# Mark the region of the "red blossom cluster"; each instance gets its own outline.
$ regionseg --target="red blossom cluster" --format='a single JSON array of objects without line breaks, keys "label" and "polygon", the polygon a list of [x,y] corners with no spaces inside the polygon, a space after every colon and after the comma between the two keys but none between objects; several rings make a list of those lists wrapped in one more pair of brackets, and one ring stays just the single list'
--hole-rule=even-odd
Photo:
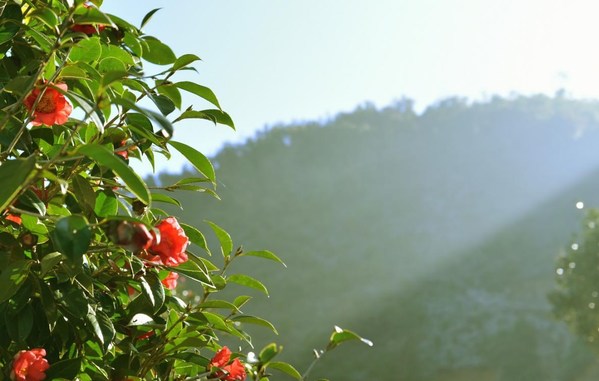
[{"label": "red blossom cluster", "polygon": [[46,352],[42,347],[29,350],[22,350],[15,355],[10,376],[11,380],[16,381],[40,381],[46,379],[45,371],[50,367],[48,362],[44,357],[46,356]]},{"label": "red blossom cluster", "polygon": [[213,368],[218,368],[209,376],[224,381],[240,381],[245,380],[246,374],[244,366],[238,358],[236,358],[230,363],[230,358],[232,353],[227,346],[223,346],[215,355],[212,359],[207,369],[213,371]]},{"label": "red blossom cluster", "polygon": [[[161,265],[175,267],[189,260],[186,251],[189,240],[182,228],[174,217],[168,217],[157,224],[152,232],[144,224],[126,221],[122,221],[112,229],[109,233],[111,240],[118,245],[134,253],[139,254],[141,258],[145,259],[149,265]],[[175,289],[177,284],[178,274],[171,272],[162,282],[167,289]]]}]

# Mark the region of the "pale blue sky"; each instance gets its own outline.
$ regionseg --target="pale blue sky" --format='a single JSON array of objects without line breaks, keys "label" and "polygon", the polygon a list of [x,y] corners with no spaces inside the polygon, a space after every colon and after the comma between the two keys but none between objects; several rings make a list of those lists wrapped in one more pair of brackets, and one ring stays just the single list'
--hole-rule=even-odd
[{"label": "pale blue sky", "polygon": [[[204,61],[195,65],[199,72],[186,78],[210,87],[215,91],[224,109],[232,115],[238,132],[193,121],[179,125],[174,138],[192,144],[207,155],[214,155],[225,142],[241,142],[266,125],[297,120],[323,119],[354,108],[365,101],[384,106],[404,96],[415,99],[418,111],[441,98],[456,95],[478,100],[494,95],[545,93],[551,95],[563,87],[571,96],[588,98],[599,96],[599,56],[597,49],[599,34],[599,3],[591,0],[323,0],[148,0],[141,1],[105,0],[102,9],[120,16],[138,25],[145,13],[153,8],[162,7],[144,30],[170,45],[177,54],[192,53],[199,55]],[[163,162],[159,169],[176,170],[182,161],[176,158],[169,163]]]}]

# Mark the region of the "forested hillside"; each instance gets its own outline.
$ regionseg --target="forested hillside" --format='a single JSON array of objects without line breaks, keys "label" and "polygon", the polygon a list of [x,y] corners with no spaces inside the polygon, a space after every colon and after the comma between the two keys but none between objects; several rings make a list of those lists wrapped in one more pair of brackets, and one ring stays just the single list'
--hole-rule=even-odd
[{"label": "forested hillside", "polygon": [[[538,96],[511,99],[495,98],[487,102],[470,104],[458,99],[445,100],[416,115],[408,100],[379,110],[367,105],[327,121],[269,128],[243,145],[225,147],[215,158],[221,201],[206,194],[179,193],[184,209],[167,209],[195,225],[205,219],[215,221],[229,231],[237,244],[249,249],[270,249],[289,265],[285,270],[272,262],[248,272],[271,288],[271,297],[247,291],[256,298],[250,309],[272,321],[285,334],[275,339],[284,345],[284,357],[304,367],[311,361],[311,349],[323,346],[334,324],[356,331],[375,342],[374,348],[353,344],[338,349],[317,365],[314,376],[325,375],[333,381],[372,380],[572,381],[596,379],[594,355],[562,323],[554,320],[546,295],[553,289],[555,259],[578,231],[584,212],[574,206],[582,200],[586,208],[599,205],[599,103]],[[163,184],[175,183],[177,175],[162,175],[155,180]],[[267,330],[256,329],[261,341],[274,340]],[[188,281],[184,287],[197,286]]]}]

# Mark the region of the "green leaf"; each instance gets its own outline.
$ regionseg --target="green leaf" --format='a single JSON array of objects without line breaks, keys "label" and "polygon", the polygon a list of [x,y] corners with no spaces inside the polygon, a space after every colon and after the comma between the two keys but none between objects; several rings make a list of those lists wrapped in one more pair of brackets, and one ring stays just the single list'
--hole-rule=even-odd
[{"label": "green leaf", "polygon": [[49,7],[44,7],[42,8],[37,8],[32,12],[27,14],[29,17],[39,19],[44,23],[51,28],[53,28],[58,25],[59,19],[57,14]]},{"label": "green leaf", "polygon": [[234,123],[231,118],[226,112],[219,110],[204,110],[200,111],[190,110],[185,110],[178,118],[173,121],[173,123],[184,119],[191,119],[189,118],[198,119],[203,119],[208,120],[216,124],[219,123],[230,127],[233,129],[235,129]]},{"label": "green leaf", "polygon": [[147,49],[144,49],[142,56],[142,58],[151,63],[158,65],[165,65],[170,64],[176,61],[176,56],[168,45],[165,44],[155,38],[149,36],[144,39]]},{"label": "green leaf", "polygon": [[227,281],[230,282],[236,283],[240,285],[248,287],[253,288],[262,292],[268,296],[268,291],[266,287],[262,283],[256,279],[244,274],[234,274],[227,277]]},{"label": "green leaf", "polygon": [[142,108],[138,106],[134,103],[126,99],[122,98],[118,98],[113,100],[114,103],[125,107],[129,109],[134,110],[143,115],[152,119],[156,122],[161,125],[168,135],[168,137],[172,137],[173,133],[173,127],[171,122],[162,115],[153,111]]},{"label": "green leaf", "polygon": [[142,201],[147,204],[150,204],[150,195],[146,185],[136,172],[130,167],[118,156],[103,146],[95,144],[87,144],[79,147],[76,152],[84,155],[94,160],[99,164],[107,167],[114,171],[123,181],[129,190]]},{"label": "green leaf", "polygon": [[233,312],[236,313],[240,313],[241,311],[232,303],[226,301],[220,300],[209,300],[204,302],[203,302],[198,305],[198,308],[204,308],[229,309]]},{"label": "green leaf", "polygon": [[162,8],[156,8],[147,13],[142,20],[140,27],[141,30],[152,17],[155,13],[161,9]]},{"label": "green leaf", "polygon": [[21,260],[11,262],[6,266],[0,268],[0,303],[3,303],[14,295],[19,289],[23,283],[27,279],[32,261],[30,260]]},{"label": "green leaf", "polygon": [[22,226],[32,233],[39,235],[46,235],[48,232],[46,225],[41,222],[39,218],[25,214],[21,215],[22,222]]},{"label": "green leaf", "polygon": [[271,360],[279,353],[280,349],[275,343],[270,343],[261,350],[259,354],[258,358],[263,365],[268,363]]},{"label": "green leaf", "polygon": [[150,98],[154,103],[163,115],[167,115],[173,112],[176,108],[174,102],[166,96],[158,94],[159,95],[154,95],[150,94],[149,96]]},{"label": "green leaf", "polygon": [[118,211],[118,202],[116,197],[112,191],[105,191],[107,190],[98,192],[95,203],[94,210],[97,216],[102,217],[106,217],[116,215]]},{"label": "green leaf", "polygon": [[210,160],[201,153],[194,148],[183,143],[170,140],[169,144],[183,155],[198,171],[209,179],[214,183],[216,181],[215,172]]},{"label": "green leaf", "polygon": [[169,270],[178,273],[182,274],[211,288],[215,287],[211,278],[210,277],[199,264],[192,260],[188,260],[188,261],[181,264],[176,267],[169,267]]},{"label": "green leaf", "polygon": [[100,114],[98,111],[97,105],[90,103],[88,99],[85,98],[70,90],[68,92],[68,96],[76,101],[78,105],[82,108],[85,113],[85,117],[90,117],[102,134],[104,125],[104,119],[101,112]]},{"label": "green leaf", "polygon": [[[258,325],[271,329],[274,333],[278,335],[278,333],[276,329],[273,324],[266,320],[262,318],[256,316],[246,315],[240,315],[238,316],[234,316],[231,320],[238,322]],[[261,356],[260,359],[262,360]],[[230,277],[229,280],[231,280]]]},{"label": "green leaf", "polygon": [[82,257],[86,252],[91,242],[92,234],[87,221],[84,217],[76,215],[60,218],[56,223],[54,231],[52,231],[51,236],[55,248],[62,253],[74,263],[80,267],[83,261]]},{"label": "green leaf", "polygon": [[210,256],[212,255],[210,251],[205,238],[203,234],[199,230],[192,226],[184,223],[180,223],[180,225],[191,242],[195,244],[205,250]]},{"label": "green leaf", "polygon": [[201,60],[199,57],[193,54],[185,54],[177,58],[171,69],[171,71],[176,71],[196,61]]},{"label": "green leaf", "polygon": [[226,231],[216,224],[210,221],[206,221],[210,226],[216,235],[219,241],[221,250],[223,257],[227,257],[231,254],[233,247],[233,242],[230,236]]},{"label": "green leaf", "polygon": [[30,157],[26,159],[7,160],[0,165],[0,179],[2,179],[2,185],[0,188],[0,211],[4,211],[14,200],[17,195],[29,181],[34,174],[35,164],[35,157]]},{"label": "green leaf", "polygon": [[16,35],[20,28],[22,24],[22,16],[21,7],[17,4],[13,2],[8,3],[4,2],[5,6],[1,9],[0,20],[0,45],[5,43],[9,41]]},{"label": "green leaf", "polygon": [[236,297],[233,303],[237,308],[240,308],[248,302],[253,297],[245,295],[241,295],[237,297]]},{"label": "green leaf", "polygon": [[98,68],[102,73],[106,73],[115,72],[120,74],[127,71],[126,64],[117,58],[113,57],[107,57],[100,60]]},{"label": "green leaf", "polygon": [[39,214],[43,216],[46,214],[46,207],[44,203],[40,199],[34,191],[28,188],[18,199],[17,206],[23,209],[31,211]]},{"label": "green leaf", "polygon": [[63,255],[59,252],[53,252],[48,254],[47,254],[42,258],[41,263],[41,272],[40,276],[43,277],[58,264],[64,259]]},{"label": "green leaf", "polygon": [[182,99],[181,94],[178,88],[171,83],[156,80],[157,89],[158,93],[170,99],[176,108],[181,109]]},{"label": "green leaf", "polygon": [[68,359],[56,362],[51,364],[50,368],[45,372],[47,380],[74,380],[79,372],[81,367],[82,362],[82,358],[76,358],[72,359]]},{"label": "green leaf", "polygon": [[64,293],[60,301],[60,302],[70,314],[79,319],[84,320],[88,314],[90,309],[87,296],[80,287],[70,287]]},{"label": "green leaf", "polygon": [[290,376],[296,379],[297,380],[302,380],[302,377],[300,373],[291,365],[285,362],[271,362],[268,366],[269,368],[278,370],[285,373]]},{"label": "green leaf", "polygon": [[78,174],[73,177],[72,185],[72,189],[77,200],[81,206],[85,209],[89,211],[93,210],[96,204],[96,195],[92,187],[89,183],[89,181],[82,177],[82,176]]},{"label": "green leaf", "polygon": [[182,209],[182,207],[181,203],[177,200],[171,197],[161,193],[157,193],[153,192],[152,191],[151,196],[153,202],[161,202],[177,206]]},{"label": "green leaf", "polygon": [[185,81],[174,83],[174,86],[191,93],[196,95],[206,100],[214,105],[220,109],[221,107],[216,96],[210,88],[197,84],[193,82]]},{"label": "green leaf", "polygon": [[250,251],[240,254],[240,256],[251,256],[263,258],[271,260],[277,262],[281,264],[285,267],[287,267],[283,261],[273,253],[269,251],[265,250],[261,250],[263,251]]},{"label": "green leaf", "polygon": [[344,342],[356,340],[361,342],[369,346],[373,346],[373,343],[369,340],[361,337],[355,333],[351,331],[343,329],[335,325],[334,330],[329,340],[329,345],[328,343],[327,349],[332,349]]},{"label": "green leaf", "polygon": [[96,61],[101,57],[102,53],[102,46],[98,37],[91,37],[93,38],[82,39],[74,45],[68,57],[70,61],[74,62],[78,62],[80,61],[89,63]]}]

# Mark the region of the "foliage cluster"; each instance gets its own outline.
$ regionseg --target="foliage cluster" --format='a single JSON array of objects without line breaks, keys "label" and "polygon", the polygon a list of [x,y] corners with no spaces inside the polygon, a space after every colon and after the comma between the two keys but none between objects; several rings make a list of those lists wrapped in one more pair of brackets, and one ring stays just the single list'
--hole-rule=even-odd
[{"label": "foliage cluster", "polygon": [[[272,370],[297,379],[306,379],[292,365],[275,359],[282,348],[273,343],[254,353],[245,351],[253,345],[245,327],[253,324],[275,330],[266,319],[242,312],[251,297],[237,294],[230,300],[219,299],[219,293],[232,283],[255,289],[266,290],[260,281],[242,273],[229,274],[229,266],[244,257],[258,257],[282,263],[271,251],[246,251],[234,247],[230,235],[214,222],[206,224],[218,239],[221,262],[217,264],[202,232],[196,227],[179,221],[158,207],[159,203],[180,205],[179,201],[159,191],[168,188],[216,196],[215,170],[207,158],[189,145],[172,139],[175,124],[184,119],[204,120],[234,128],[234,124],[210,89],[194,82],[177,80],[179,72],[192,70],[199,57],[193,54],[176,55],[168,45],[141,30],[157,10],[147,13],[139,28],[117,16],[101,12],[101,0],[7,0],[0,2],[0,296],[0,379],[37,380],[182,380],[220,379],[229,381],[246,379],[267,380]],[[157,154],[168,158],[172,149],[182,153],[197,171],[192,176],[161,187],[150,187],[127,163],[134,158],[154,164]],[[174,291],[179,275],[196,282],[200,290],[198,299],[186,300]],[[348,330],[336,329],[331,336],[327,351],[342,342],[361,338]],[[211,106],[201,110],[183,106],[182,91]],[[239,339],[241,351],[231,354],[219,341],[224,336]]]}]

